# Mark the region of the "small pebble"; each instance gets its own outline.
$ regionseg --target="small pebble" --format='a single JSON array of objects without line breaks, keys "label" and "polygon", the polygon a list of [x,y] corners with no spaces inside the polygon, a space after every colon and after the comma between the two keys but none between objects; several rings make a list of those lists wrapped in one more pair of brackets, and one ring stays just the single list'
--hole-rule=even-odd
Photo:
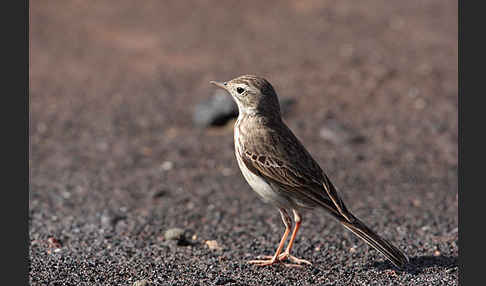
[{"label": "small pebble", "polygon": [[209,249],[214,250],[220,250],[222,249],[221,246],[219,246],[218,242],[215,240],[209,240],[205,242]]},{"label": "small pebble", "polygon": [[143,280],[139,280],[134,282],[132,285],[133,286],[149,286],[150,284],[148,280],[144,279]]},{"label": "small pebble", "polygon": [[62,246],[59,240],[53,237],[51,237],[47,240],[49,248],[53,248],[58,249],[56,248],[61,248]]},{"label": "small pebble", "polygon": [[143,146],[145,147],[142,147],[140,151],[142,154],[143,155],[148,157],[152,155],[152,153],[153,153],[151,148],[149,147]]},{"label": "small pebble", "polygon": [[331,142],[329,143],[338,144],[341,140],[341,139],[337,133],[330,129],[326,127],[323,127],[319,132],[320,137],[326,141]]},{"label": "small pebble", "polygon": [[425,108],[426,106],[426,101],[422,98],[418,98],[414,103],[414,107],[419,110],[421,110]]},{"label": "small pebble", "polygon": [[326,141],[335,145],[343,143],[348,142],[352,144],[362,144],[366,142],[367,138],[364,136],[358,133],[354,130],[344,125],[338,121],[334,119],[328,119],[325,126],[320,129],[319,133],[320,137]]},{"label": "small pebble", "polygon": [[163,171],[167,171],[172,169],[174,165],[174,163],[170,161],[166,161],[161,164],[161,168]]},{"label": "small pebble", "polygon": [[153,193],[152,197],[155,198],[160,198],[165,196],[169,193],[165,190],[157,190],[157,191]]},{"label": "small pebble", "polygon": [[166,240],[175,240],[179,241],[184,240],[184,235],[185,231],[183,229],[179,228],[172,228],[165,231],[164,236]]}]

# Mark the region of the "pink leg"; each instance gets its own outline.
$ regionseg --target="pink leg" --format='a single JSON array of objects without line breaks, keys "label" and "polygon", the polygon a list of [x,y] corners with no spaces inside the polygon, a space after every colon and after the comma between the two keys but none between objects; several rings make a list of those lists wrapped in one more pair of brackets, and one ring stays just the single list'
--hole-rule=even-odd
[{"label": "pink leg", "polygon": [[296,236],[301,224],[301,217],[299,213],[295,210],[293,210],[294,218],[295,222],[295,226],[293,231],[288,245],[285,251],[279,255],[278,259],[282,261],[286,259],[287,259],[294,263],[298,264],[302,264],[302,263],[310,265],[312,265],[312,263],[306,260],[297,258],[289,254],[293,246]]},{"label": "pink leg", "polygon": [[291,224],[291,219],[285,209],[281,208],[282,209],[279,209],[282,219],[286,228],[278,247],[274,255],[270,257],[266,256],[264,257],[268,259],[260,260],[252,260],[248,261],[248,263],[253,264],[255,264],[259,266],[272,265],[272,264],[280,262],[279,256],[280,256],[286,240],[290,232]]}]

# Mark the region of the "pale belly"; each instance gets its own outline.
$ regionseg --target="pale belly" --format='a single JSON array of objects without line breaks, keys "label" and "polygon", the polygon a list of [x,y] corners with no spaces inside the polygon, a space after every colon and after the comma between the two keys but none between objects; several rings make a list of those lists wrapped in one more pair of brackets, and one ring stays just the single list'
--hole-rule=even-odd
[{"label": "pale belly", "polygon": [[[259,176],[252,173],[246,166],[242,160],[237,154],[238,151],[236,150],[237,146],[235,146],[235,153],[238,164],[241,171],[245,179],[252,189],[262,198],[264,202],[272,204],[280,208],[289,208],[293,206],[288,199],[277,192],[272,188],[272,186]],[[235,140],[237,140],[238,133],[235,133]]]}]

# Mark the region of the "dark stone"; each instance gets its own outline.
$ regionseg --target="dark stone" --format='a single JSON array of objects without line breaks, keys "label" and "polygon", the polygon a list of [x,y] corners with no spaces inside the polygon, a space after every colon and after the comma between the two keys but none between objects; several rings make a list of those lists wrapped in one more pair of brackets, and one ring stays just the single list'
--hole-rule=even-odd
[{"label": "dark stone", "polygon": [[216,90],[213,96],[206,100],[196,105],[193,116],[193,121],[195,125],[200,127],[219,126],[223,125],[229,120],[238,116],[238,109],[236,104],[231,97],[226,91],[222,90]]},{"label": "dark stone", "polygon": [[[220,89],[215,91],[212,97],[196,105],[193,116],[193,123],[199,127],[220,126],[224,125],[228,121],[238,116],[238,107],[230,95],[225,90]],[[295,99],[287,97],[279,98],[282,115],[289,112],[291,107],[296,103]]]}]

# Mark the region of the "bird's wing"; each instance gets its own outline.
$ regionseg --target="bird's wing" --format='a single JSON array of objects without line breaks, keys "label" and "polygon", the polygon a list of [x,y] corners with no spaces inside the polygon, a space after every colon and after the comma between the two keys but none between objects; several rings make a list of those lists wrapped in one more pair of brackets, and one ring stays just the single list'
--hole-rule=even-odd
[{"label": "bird's wing", "polygon": [[[351,217],[333,184],[296,137],[287,127],[286,133],[282,134],[275,132],[270,133],[271,140],[273,144],[265,144],[269,142],[246,142],[254,144],[244,144],[241,153],[242,160],[248,169],[258,173],[266,179],[278,185],[283,192],[299,192],[300,197],[309,199],[320,205],[324,205],[327,209],[337,211],[336,215],[340,215],[350,221]],[[253,140],[258,140],[258,138],[253,138]]]}]

